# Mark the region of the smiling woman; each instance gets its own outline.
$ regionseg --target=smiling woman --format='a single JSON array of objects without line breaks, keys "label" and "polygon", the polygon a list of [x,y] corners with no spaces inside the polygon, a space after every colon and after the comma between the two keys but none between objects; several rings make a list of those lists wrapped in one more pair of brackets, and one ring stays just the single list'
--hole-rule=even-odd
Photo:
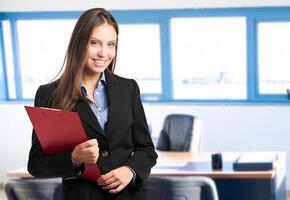
[{"label": "smiling woman", "polygon": [[116,50],[117,34],[113,27],[109,23],[105,23],[96,27],[95,27],[91,35],[90,41],[88,47],[87,54],[88,57],[86,66],[84,70],[84,76],[98,76],[97,79],[99,79],[100,74],[107,68],[116,55]]},{"label": "smiling woman", "polygon": [[[109,12],[101,8],[87,10],[81,15],[75,26],[69,43],[61,76],[53,82],[39,87],[35,98],[35,106],[61,109],[62,110],[78,112],[87,136],[89,140],[79,144],[70,151],[49,155],[45,154],[34,130],[32,136],[32,144],[29,155],[28,170],[34,177],[63,177],[63,198],[71,200],[78,199],[88,200],[95,199],[103,200],[107,199],[118,200],[146,200],[146,190],[143,182],[149,176],[151,168],[155,165],[157,157],[149,132],[144,110],[141,102],[139,88],[136,82],[132,79],[126,79],[114,74],[114,70],[116,62],[119,29],[115,20]],[[85,169],[86,164],[97,164],[101,173],[100,177],[94,181],[80,178]]]}]

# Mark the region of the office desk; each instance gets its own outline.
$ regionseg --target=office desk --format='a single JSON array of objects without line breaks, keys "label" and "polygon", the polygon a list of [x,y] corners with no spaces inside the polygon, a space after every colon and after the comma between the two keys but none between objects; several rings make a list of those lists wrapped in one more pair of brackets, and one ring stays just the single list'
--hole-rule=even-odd
[{"label": "office desk", "polygon": [[[223,157],[223,170],[212,170],[211,165],[211,153],[196,154],[185,152],[158,152],[159,157],[157,165],[152,170],[151,175],[157,176],[206,176],[210,177],[215,181],[219,195],[220,200],[286,200],[286,172],[285,168],[286,160],[286,153],[280,152],[275,152],[278,158],[275,167],[275,169],[266,171],[233,171],[233,162],[242,154],[238,152],[226,152],[222,153]],[[271,154],[274,152],[252,152],[258,156],[264,154]]]},{"label": "office desk", "polygon": [[[211,157],[211,153],[204,152],[200,154],[196,154],[188,152],[158,152],[158,160],[156,165],[151,172],[151,176],[206,176],[210,177],[215,181],[219,195],[220,200],[286,200],[286,172],[285,168],[286,160],[286,153],[281,152],[277,152],[278,158],[275,169],[266,171],[234,171],[232,167],[233,162],[242,154],[238,152],[223,152],[223,170],[212,170],[210,161]],[[6,172],[8,177],[29,178],[33,177],[26,171],[25,168],[18,169]],[[271,153],[273,152],[261,152],[261,154]]]}]

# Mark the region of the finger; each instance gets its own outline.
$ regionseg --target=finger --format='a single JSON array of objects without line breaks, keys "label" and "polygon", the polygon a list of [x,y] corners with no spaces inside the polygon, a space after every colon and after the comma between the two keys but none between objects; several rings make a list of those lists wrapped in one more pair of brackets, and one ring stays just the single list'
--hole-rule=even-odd
[{"label": "finger", "polygon": [[98,149],[95,148],[91,146],[92,147],[87,147],[81,150],[84,152],[89,155],[95,156],[98,155],[99,152]]},{"label": "finger", "polygon": [[99,151],[99,147],[96,145],[92,145],[94,146],[89,147],[92,152],[94,152],[98,153]]},{"label": "finger", "polygon": [[85,148],[93,146],[98,144],[96,139],[90,139],[92,140],[88,140],[85,142],[81,143],[80,147],[83,148]]},{"label": "finger", "polygon": [[112,177],[113,177],[113,173],[111,172],[108,173],[101,176],[99,177],[101,178],[97,179],[97,183],[99,184],[103,184],[106,180]]},{"label": "finger", "polygon": [[112,182],[112,183],[107,185],[103,187],[103,189],[108,190],[115,189],[122,183],[119,181],[114,181],[116,182]]},{"label": "finger", "polygon": [[[83,149],[88,148],[95,149],[99,149],[99,147],[98,143],[94,143],[94,141],[89,140],[87,141],[83,143],[82,142],[82,147]],[[97,141],[96,139],[95,141]]]},{"label": "finger", "polygon": [[113,183],[118,182],[118,179],[117,178],[113,176],[114,177],[111,177],[107,179],[102,182],[98,183],[99,186],[107,186]]},{"label": "finger", "polygon": [[93,148],[89,147],[91,148],[87,148],[83,149],[84,154],[89,158],[93,161],[91,162],[96,162],[99,156],[99,151],[97,149]]},{"label": "finger", "polygon": [[117,188],[110,190],[109,189],[109,193],[117,193],[121,191],[121,190],[125,188],[124,187],[121,183]]},{"label": "finger", "polygon": [[99,152],[93,149],[89,148],[86,148],[81,151],[83,155],[84,155],[88,158],[93,160],[97,160],[99,156]]}]

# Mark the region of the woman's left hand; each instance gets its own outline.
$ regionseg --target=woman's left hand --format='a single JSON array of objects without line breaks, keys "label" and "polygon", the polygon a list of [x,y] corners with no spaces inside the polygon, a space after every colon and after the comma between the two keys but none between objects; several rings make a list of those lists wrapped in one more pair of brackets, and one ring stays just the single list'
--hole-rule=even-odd
[{"label": "woman's left hand", "polygon": [[103,189],[109,190],[110,193],[117,193],[124,189],[131,181],[133,177],[133,173],[130,169],[130,168],[126,166],[122,166],[113,170],[108,173],[101,176],[97,181],[97,182],[99,186],[103,186]]}]

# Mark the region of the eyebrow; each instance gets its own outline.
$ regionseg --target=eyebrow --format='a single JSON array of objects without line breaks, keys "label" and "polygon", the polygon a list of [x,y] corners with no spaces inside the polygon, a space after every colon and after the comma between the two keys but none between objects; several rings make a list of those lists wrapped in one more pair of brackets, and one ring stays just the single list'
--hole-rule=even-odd
[{"label": "eyebrow", "polygon": [[[102,41],[100,39],[93,37],[89,38],[92,40]],[[108,42],[116,42],[116,40],[111,40]]]}]

